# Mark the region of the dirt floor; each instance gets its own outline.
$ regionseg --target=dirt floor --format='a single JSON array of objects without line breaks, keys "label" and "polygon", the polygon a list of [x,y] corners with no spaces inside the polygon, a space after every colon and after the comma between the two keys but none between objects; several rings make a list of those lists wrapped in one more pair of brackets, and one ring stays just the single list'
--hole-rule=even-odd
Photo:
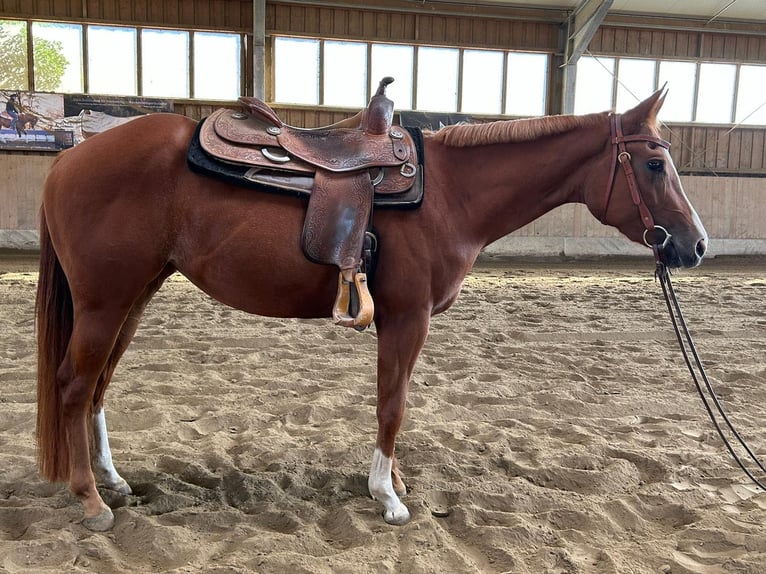
[{"label": "dirt floor", "polygon": [[[107,418],[116,466],[134,488],[134,496],[103,495],[115,511],[116,525],[110,533],[92,533],[81,526],[81,507],[62,484],[47,484],[38,477],[35,458],[35,380],[34,299],[37,263],[31,258],[2,257],[0,269],[0,572],[95,572],[424,573],[763,573],[766,562],[766,497],[734,465],[706,416],[677,348],[651,260],[571,262],[481,261],[467,280],[456,306],[434,319],[427,345],[416,367],[397,453],[410,492],[404,499],[414,516],[408,526],[394,527],[383,523],[380,505],[368,497],[366,483],[375,435],[375,335],[336,328],[327,321],[277,320],[246,315],[211,300],[178,275],[170,279],[155,298],[107,393]],[[766,458],[766,261],[758,259],[717,259],[674,276],[674,283],[701,356],[728,412],[758,454]]]}]

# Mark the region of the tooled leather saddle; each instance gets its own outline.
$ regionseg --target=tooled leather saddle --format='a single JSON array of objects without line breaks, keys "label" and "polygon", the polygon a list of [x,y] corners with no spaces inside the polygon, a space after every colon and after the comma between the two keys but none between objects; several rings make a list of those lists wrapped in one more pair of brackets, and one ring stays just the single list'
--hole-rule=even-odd
[{"label": "tooled leather saddle", "polygon": [[268,191],[309,196],[301,239],[304,255],[314,262],[338,266],[340,271],[333,315],[334,323],[362,330],[371,323],[374,315],[374,304],[367,285],[367,261],[362,253],[370,250],[373,206],[414,207],[422,201],[422,158],[415,140],[421,135],[392,124],[394,103],[384,95],[386,87],[394,78],[385,77],[367,107],[353,117],[323,128],[303,129],[286,125],[267,104],[254,97],[240,97],[241,111],[219,109],[200,123],[186,157],[192,170]]}]

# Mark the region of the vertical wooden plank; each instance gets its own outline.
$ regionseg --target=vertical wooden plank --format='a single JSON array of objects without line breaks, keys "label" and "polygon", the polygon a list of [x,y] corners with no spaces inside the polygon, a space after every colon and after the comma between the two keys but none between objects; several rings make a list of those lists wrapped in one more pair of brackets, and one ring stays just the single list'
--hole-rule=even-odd
[{"label": "vertical wooden plank", "polygon": [[306,7],[292,5],[288,7],[289,13],[289,23],[286,31],[294,30],[297,33],[306,33]]},{"label": "vertical wooden plank", "polygon": [[313,35],[321,36],[319,29],[319,13],[320,7],[308,6],[305,12],[306,16],[305,23],[305,31]]},{"label": "vertical wooden plank", "polygon": [[615,28],[608,28],[603,30],[601,48],[603,52],[609,53],[613,53],[615,50],[615,36],[616,32]]},{"label": "vertical wooden plank", "polygon": [[747,61],[748,57],[749,45],[749,37],[745,36],[739,36],[736,38],[735,53],[735,58],[740,61]]},{"label": "vertical wooden plank", "polygon": [[627,50],[627,31],[623,28],[617,28],[615,30],[614,45],[613,49],[614,53],[621,54],[625,54]]},{"label": "vertical wooden plank", "polygon": [[731,133],[727,133],[726,129],[717,128],[717,129],[712,130],[716,139],[716,169],[726,170],[728,166],[729,148],[731,145]]},{"label": "vertical wooden plank", "polygon": [[714,171],[720,168],[720,164],[721,150],[727,147],[728,138],[720,139],[720,134],[717,128],[709,127],[705,128],[706,134],[705,152],[706,160],[706,166],[710,169]]},{"label": "vertical wooden plank", "polygon": [[332,34],[336,37],[341,37],[348,36],[348,28],[347,24],[348,20],[348,10],[342,9],[333,9]]},{"label": "vertical wooden plank", "polygon": [[53,15],[53,8],[51,0],[37,0],[34,12],[36,16],[43,17],[49,17]]},{"label": "vertical wooden plank", "polygon": [[709,40],[708,44],[710,48],[709,57],[713,59],[720,59],[725,57],[725,37],[720,34],[709,34]]},{"label": "vertical wooden plank", "polygon": [[446,17],[442,16],[436,16],[433,18],[432,31],[432,41],[439,44],[444,43],[447,38],[447,21]]},{"label": "vertical wooden plank", "polygon": [[522,47],[527,47],[525,34],[526,30],[522,22],[515,21],[511,23],[511,36],[513,44]]},{"label": "vertical wooden plank", "polygon": [[480,23],[475,20],[467,19],[457,19],[455,22],[455,34],[457,39],[457,45],[462,46],[473,46],[473,31],[474,25]]},{"label": "vertical wooden plank", "polygon": [[332,37],[333,28],[334,10],[330,8],[321,7],[318,11],[318,31],[320,36],[325,38],[329,36]]},{"label": "vertical wooden plank", "polygon": [[390,39],[394,37],[392,33],[392,18],[393,14],[379,14],[376,19],[376,24],[375,39]]},{"label": "vertical wooden plank", "polygon": [[[289,29],[291,14],[290,8],[282,5],[274,8],[274,19],[272,29],[278,32],[283,32]],[[269,5],[267,2],[267,13],[269,10]]]},{"label": "vertical wooden plank", "polygon": [[150,20],[148,11],[147,0],[133,0],[133,17],[135,21],[145,23],[150,23]]},{"label": "vertical wooden plank", "polygon": [[742,132],[739,130],[733,130],[728,136],[728,146],[726,157],[726,168],[731,170],[740,169],[741,160],[741,146]]},{"label": "vertical wooden plank", "polygon": [[104,4],[103,18],[110,22],[114,22],[119,21],[120,17],[120,0],[108,0],[102,4]]},{"label": "vertical wooden plank", "polygon": [[738,38],[734,35],[723,35],[723,58],[727,59],[735,59],[737,56],[737,50]]},{"label": "vertical wooden plank", "polygon": [[753,130],[752,155],[752,169],[757,170],[764,170],[766,167],[766,147],[763,142],[766,138],[766,132],[763,130]]},{"label": "vertical wooden plank", "polygon": [[375,14],[370,11],[364,11],[362,14],[362,38],[366,38],[371,36],[374,34],[376,27],[376,21]]},{"label": "vertical wooden plank", "polygon": [[130,0],[119,0],[116,2],[116,6],[117,22],[131,22],[136,20],[133,16],[133,2]]},{"label": "vertical wooden plank", "polygon": [[408,37],[408,34],[406,30],[406,20],[403,14],[394,13],[390,15],[389,24],[389,37],[393,40],[401,41]]},{"label": "vertical wooden plank", "polygon": [[195,22],[195,0],[179,0],[179,24],[186,26],[193,26]]},{"label": "vertical wooden plank", "polygon": [[643,30],[631,29],[625,31],[625,53],[638,55],[645,53],[647,46],[651,44],[651,32]]},{"label": "vertical wooden plank", "polygon": [[598,52],[602,52],[606,51],[603,45],[605,29],[604,27],[599,27],[591,39],[588,47],[591,51]]},{"label": "vertical wooden plank", "polygon": [[739,148],[739,161],[737,165],[738,168],[744,171],[750,170],[753,166],[753,130],[744,129],[740,135]]}]

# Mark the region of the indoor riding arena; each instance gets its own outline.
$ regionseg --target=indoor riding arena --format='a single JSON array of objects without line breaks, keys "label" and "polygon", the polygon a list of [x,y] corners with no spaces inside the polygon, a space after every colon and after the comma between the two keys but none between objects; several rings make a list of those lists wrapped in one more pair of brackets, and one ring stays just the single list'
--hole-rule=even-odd
[{"label": "indoor riding arena", "polygon": [[762,0],[524,0],[335,2],[250,0],[0,0],[0,573],[250,573],[763,574],[766,560],[766,14]]}]

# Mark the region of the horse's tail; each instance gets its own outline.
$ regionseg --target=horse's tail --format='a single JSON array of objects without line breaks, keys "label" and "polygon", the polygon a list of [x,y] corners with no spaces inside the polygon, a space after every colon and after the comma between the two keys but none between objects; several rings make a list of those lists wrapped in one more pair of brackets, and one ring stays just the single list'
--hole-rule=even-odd
[{"label": "horse's tail", "polygon": [[69,479],[69,447],[63,422],[61,389],[57,381],[57,372],[64,358],[73,328],[73,304],[69,285],[51,240],[44,211],[40,210],[40,258],[36,305],[36,317],[38,356],[37,391],[37,429],[38,461],[41,474],[50,481],[65,481]]}]

